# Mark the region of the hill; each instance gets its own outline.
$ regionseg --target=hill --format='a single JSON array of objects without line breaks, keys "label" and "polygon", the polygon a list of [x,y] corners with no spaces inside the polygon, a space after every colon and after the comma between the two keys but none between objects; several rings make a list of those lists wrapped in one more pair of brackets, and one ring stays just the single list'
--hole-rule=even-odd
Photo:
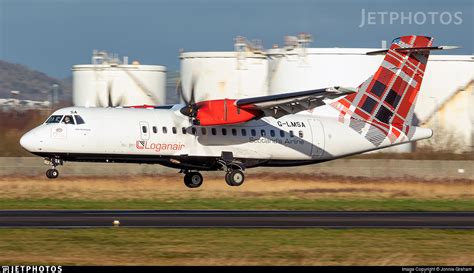
[{"label": "hill", "polygon": [[72,95],[72,86],[70,82],[61,80],[49,76],[44,73],[30,69],[23,65],[11,63],[6,61],[0,60],[0,98],[11,98],[11,90],[20,91],[18,99],[39,100],[43,101],[48,100],[53,84],[58,84],[58,92],[59,100],[64,101],[71,101]]}]

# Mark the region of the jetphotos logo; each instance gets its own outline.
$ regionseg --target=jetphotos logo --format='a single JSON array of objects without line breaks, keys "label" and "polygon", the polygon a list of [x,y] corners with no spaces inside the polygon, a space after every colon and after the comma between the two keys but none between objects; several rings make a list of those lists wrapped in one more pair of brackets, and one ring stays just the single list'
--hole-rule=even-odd
[{"label": "jetphotos logo", "polygon": [[177,151],[182,150],[185,146],[184,144],[178,143],[157,143],[138,140],[140,141],[136,141],[136,148],[140,150],[152,150],[157,152],[164,151]]},{"label": "jetphotos logo", "polygon": [[62,271],[62,266],[38,266],[20,265],[16,265],[14,266],[2,266],[0,270],[0,273],[61,273]]},{"label": "jetphotos logo", "polygon": [[365,9],[361,9],[361,21],[358,27],[361,28],[369,25],[393,25],[397,24],[404,25],[425,25],[429,24],[434,25],[461,25],[463,22],[463,15],[462,11],[457,11],[453,12],[449,11],[418,11],[414,12],[410,11],[370,11]]}]

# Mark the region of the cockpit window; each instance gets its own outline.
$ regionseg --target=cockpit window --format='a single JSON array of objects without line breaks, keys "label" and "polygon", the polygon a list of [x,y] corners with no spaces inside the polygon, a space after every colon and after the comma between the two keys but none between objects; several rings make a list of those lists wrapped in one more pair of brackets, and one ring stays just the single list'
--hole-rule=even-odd
[{"label": "cockpit window", "polygon": [[83,124],[85,123],[81,116],[78,115],[74,115],[76,122],[76,124]]},{"label": "cockpit window", "polygon": [[67,124],[75,124],[75,123],[72,116],[71,115],[68,115],[64,116],[64,117],[62,121],[62,123]]},{"label": "cockpit window", "polygon": [[50,116],[46,122],[47,124],[52,123],[59,123],[61,120],[63,116],[61,115],[53,115],[51,116]]}]

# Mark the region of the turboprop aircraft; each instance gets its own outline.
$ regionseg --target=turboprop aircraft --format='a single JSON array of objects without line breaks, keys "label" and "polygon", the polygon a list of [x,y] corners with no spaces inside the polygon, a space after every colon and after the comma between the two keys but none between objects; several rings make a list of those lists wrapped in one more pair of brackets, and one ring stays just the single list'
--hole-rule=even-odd
[{"label": "turboprop aircraft", "polygon": [[59,174],[57,167],[66,161],[139,163],[158,164],[178,169],[184,174],[184,184],[190,188],[198,188],[204,181],[199,171],[224,171],[226,184],[239,187],[244,181],[245,168],[272,166],[294,166],[317,163],[432,137],[432,130],[412,125],[415,103],[422,81],[430,50],[444,49],[441,47],[432,47],[432,37],[410,35],[395,39],[388,50],[376,52],[386,54],[382,63],[376,72],[357,88],[350,89],[337,87],[250,98],[213,100],[194,102],[194,87],[188,101],[179,90],[186,104],[155,106],[96,108],[70,107],[57,110],[42,124],[28,132],[21,138],[20,143],[27,151],[44,158],[52,167],[46,172],[47,178],[57,178]]}]

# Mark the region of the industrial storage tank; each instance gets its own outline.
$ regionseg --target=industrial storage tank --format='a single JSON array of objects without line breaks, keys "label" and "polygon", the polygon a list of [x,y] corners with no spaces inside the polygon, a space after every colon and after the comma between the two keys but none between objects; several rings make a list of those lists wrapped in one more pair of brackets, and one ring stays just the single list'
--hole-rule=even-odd
[{"label": "industrial storage tank", "polygon": [[73,73],[73,103],[75,106],[96,107],[110,107],[134,105],[161,105],[165,104],[166,94],[166,67],[157,65],[142,65],[137,60],[128,65],[128,58],[124,57],[123,61],[119,60],[117,55],[101,51],[94,50],[92,60],[92,64],[78,65],[74,65],[72,69]]},{"label": "industrial storage tank", "polygon": [[268,71],[268,60],[260,45],[256,40],[252,43],[241,37],[237,37],[235,41],[235,51],[219,52],[183,52],[180,54],[181,66],[181,83],[184,95],[189,100],[192,87],[194,85],[195,100],[200,101],[213,99],[236,98],[259,96],[268,95],[268,89],[267,77]]},{"label": "industrial storage tank", "polygon": [[269,93],[274,94],[307,90],[337,86],[350,87],[356,87],[367,79],[379,66],[383,58],[381,55],[366,55],[367,52],[379,50],[381,48],[307,48],[311,40],[311,35],[302,33],[297,36],[285,36],[285,47],[269,49],[267,52],[269,63]]}]

